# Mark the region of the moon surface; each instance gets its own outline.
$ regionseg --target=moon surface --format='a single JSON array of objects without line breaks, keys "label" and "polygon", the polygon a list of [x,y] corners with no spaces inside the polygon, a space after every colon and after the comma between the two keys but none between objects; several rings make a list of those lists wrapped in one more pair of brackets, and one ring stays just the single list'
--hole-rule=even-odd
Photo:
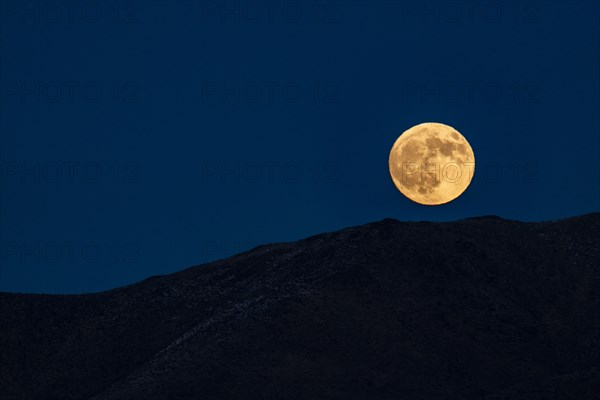
[{"label": "moon surface", "polygon": [[427,205],[439,205],[447,203],[459,197],[469,185],[473,176],[475,168],[475,159],[473,151],[467,140],[454,128],[445,124],[428,122],[414,126],[404,132],[395,142],[390,152],[389,159],[389,169],[393,182],[400,192],[410,199],[420,204]]}]

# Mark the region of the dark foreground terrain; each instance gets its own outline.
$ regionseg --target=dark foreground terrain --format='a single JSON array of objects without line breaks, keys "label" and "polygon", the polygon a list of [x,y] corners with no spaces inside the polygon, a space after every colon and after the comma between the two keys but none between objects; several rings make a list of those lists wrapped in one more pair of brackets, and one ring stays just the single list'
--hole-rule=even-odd
[{"label": "dark foreground terrain", "polygon": [[262,246],[232,258],[149,279],[130,286],[102,293],[72,296],[54,295],[0,294],[0,398],[53,400],[272,399],[506,400],[592,400],[600,397],[600,213],[553,222],[523,223],[487,216],[450,223],[405,223],[389,219],[295,242]]}]

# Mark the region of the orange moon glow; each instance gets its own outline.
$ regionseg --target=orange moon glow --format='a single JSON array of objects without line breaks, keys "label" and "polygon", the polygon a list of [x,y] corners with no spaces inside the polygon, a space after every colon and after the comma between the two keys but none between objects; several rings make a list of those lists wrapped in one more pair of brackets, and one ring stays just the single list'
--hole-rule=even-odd
[{"label": "orange moon glow", "polygon": [[392,179],[398,190],[408,198],[420,204],[427,205],[439,205],[447,203],[459,197],[469,185],[473,176],[475,168],[475,159],[473,151],[466,139],[456,130],[450,126],[439,123],[422,123],[407,130],[397,139],[392,148],[389,157],[389,168]]}]

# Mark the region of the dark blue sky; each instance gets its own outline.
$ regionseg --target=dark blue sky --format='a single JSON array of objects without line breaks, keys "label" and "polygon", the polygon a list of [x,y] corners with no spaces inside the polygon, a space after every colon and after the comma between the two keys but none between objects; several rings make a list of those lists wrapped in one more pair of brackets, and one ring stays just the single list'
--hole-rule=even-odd
[{"label": "dark blue sky", "polygon": [[[309,235],[389,217],[405,220],[452,220],[489,213],[520,220],[542,220],[566,217],[600,210],[600,79],[600,10],[597,2],[310,2],[153,2],[73,2],[7,1],[0,4],[0,155],[1,163],[0,289],[7,291],[73,293],[103,290],[228,255],[263,243],[295,240]],[[406,128],[428,120],[456,127],[472,144],[478,164],[470,188],[456,201],[440,207],[422,207],[401,196],[388,176],[387,157],[393,142]]]}]

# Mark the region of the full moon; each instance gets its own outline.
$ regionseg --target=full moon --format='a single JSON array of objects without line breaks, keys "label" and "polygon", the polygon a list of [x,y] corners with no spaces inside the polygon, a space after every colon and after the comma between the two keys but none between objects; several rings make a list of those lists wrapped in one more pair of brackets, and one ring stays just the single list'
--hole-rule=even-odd
[{"label": "full moon", "polygon": [[473,151],[466,139],[454,128],[444,124],[427,122],[411,127],[398,137],[391,150],[389,157],[389,168],[392,179],[399,191],[412,201],[425,205],[439,205],[447,203],[459,197],[469,185],[473,176],[475,167],[475,159]]}]

